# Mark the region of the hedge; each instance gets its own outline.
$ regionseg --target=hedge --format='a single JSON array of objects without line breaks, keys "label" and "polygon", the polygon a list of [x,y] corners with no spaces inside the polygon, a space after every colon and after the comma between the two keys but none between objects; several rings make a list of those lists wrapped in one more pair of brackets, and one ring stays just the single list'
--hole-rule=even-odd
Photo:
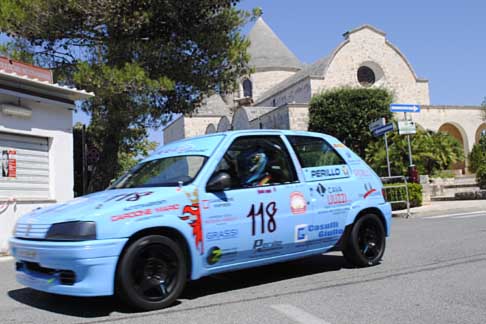
[{"label": "hedge", "polygon": [[[417,207],[422,206],[423,198],[423,194],[422,196],[423,191],[421,185],[416,183],[407,183],[408,190],[409,194],[410,203],[410,207]],[[405,188],[389,188],[391,189],[386,189],[387,201],[394,200],[403,200],[399,197],[406,197],[406,193]],[[406,209],[406,203],[392,203],[392,210]],[[402,183],[391,183],[383,185],[386,187],[400,184]],[[405,200],[405,198],[402,199]]]}]

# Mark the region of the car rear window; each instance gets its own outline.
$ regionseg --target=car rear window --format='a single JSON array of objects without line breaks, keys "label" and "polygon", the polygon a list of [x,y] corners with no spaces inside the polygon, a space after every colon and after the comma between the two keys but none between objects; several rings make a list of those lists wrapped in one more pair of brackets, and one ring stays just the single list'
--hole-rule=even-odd
[{"label": "car rear window", "polygon": [[306,168],[346,164],[339,154],[322,138],[305,136],[287,136],[298,158],[302,168]]}]

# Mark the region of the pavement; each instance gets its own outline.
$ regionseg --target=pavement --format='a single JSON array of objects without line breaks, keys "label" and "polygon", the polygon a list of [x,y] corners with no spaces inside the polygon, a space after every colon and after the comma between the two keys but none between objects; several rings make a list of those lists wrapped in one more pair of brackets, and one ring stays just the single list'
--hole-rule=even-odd
[{"label": "pavement", "polygon": [[[469,215],[458,215],[448,212],[461,207],[456,204],[433,204],[425,206],[412,219],[394,218],[383,261],[375,267],[363,268],[354,268],[347,263],[338,251],[299,260],[211,276],[189,283],[176,304],[164,310],[136,313],[122,306],[112,297],[81,298],[52,295],[26,288],[16,282],[13,261],[0,262],[0,323],[67,323],[145,324],[150,323],[193,324],[257,323],[262,324],[327,324],[368,323],[379,324],[398,323],[403,324],[456,323],[486,324],[486,292],[484,282],[486,275],[486,213],[471,208],[484,209],[484,200],[482,205],[477,202],[465,203]],[[433,211],[439,216],[423,217],[418,215],[429,215]]]},{"label": "pavement", "polygon": [[[459,215],[480,212],[486,212],[486,200],[456,200],[452,201],[438,201],[424,202],[423,206],[412,208],[410,208],[410,218],[423,217],[438,216],[448,214],[457,214]],[[393,211],[393,216],[406,218],[407,214],[407,209],[401,210]]]}]

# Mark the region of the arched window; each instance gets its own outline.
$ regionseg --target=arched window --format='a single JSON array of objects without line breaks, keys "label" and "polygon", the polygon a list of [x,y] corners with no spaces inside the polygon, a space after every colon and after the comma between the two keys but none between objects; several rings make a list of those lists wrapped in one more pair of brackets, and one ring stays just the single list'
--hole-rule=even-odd
[{"label": "arched window", "polygon": [[367,66],[362,66],[358,69],[357,74],[358,81],[362,86],[366,87],[370,86],[374,84],[376,80],[375,74],[373,70]]},{"label": "arched window", "polygon": [[243,82],[243,96],[246,97],[252,98],[252,83],[249,79],[245,79]]}]

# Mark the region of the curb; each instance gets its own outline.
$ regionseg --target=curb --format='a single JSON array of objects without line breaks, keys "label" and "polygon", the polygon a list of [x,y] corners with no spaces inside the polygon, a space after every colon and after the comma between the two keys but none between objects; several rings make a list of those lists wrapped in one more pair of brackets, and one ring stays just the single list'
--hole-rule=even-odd
[{"label": "curb", "polygon": [[0,256],[0,263],[5,262],[13,261],[15,259],[11,256]]}]

